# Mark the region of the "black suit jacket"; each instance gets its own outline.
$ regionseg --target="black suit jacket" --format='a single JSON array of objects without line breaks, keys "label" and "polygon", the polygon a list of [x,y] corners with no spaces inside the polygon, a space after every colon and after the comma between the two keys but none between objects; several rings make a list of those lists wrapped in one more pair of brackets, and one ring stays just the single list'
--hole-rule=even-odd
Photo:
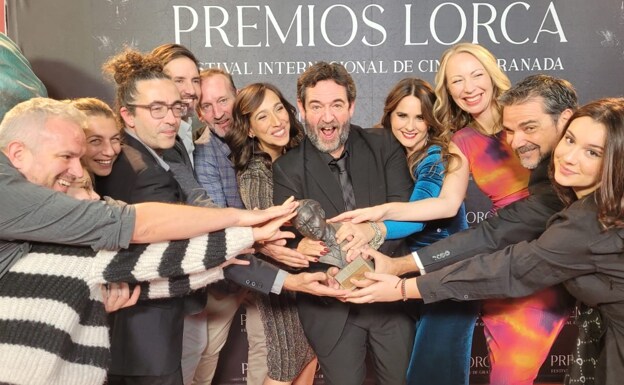
[{"label": "black suit jacket", "polygon": [[[351,178],[358,209],[392,201],[408,201],[413,185],[406,163],[404,150],[388,130],[377,129],[366,131],[352,124],[346,148],[349,153],[347,164]],[[325,210],[327,219],[345,211],[340,183],[311,141],[307,138],[300,146],[291,150],[277,160],[273,166],[274,192],[274,203],[281,203],[291,195],[298,199],[308,198],[317,200]],[[315,351],[320,354],[325,355],[334,347],[344,327],[350,306],[334,299],[322,298],[302,294],[297,297],[303,327]],[[388,242],[383,245],[385,253],[393,254],[400,244],[396,242]],[[311,270],[325,270],[328,266],[320,264],[312,265]]]},{"label": "black suit jacket", "polygon": [[[140,301],[134,306],[117,311],[111,315],[111,346],[112,360],[109,372],[116,375],[141,375],[158,376],[172,373],[179,367],[181,358],[184,311],[184,298],[171,298],[159,300]],[[101,196],[108,196],[132,204],[151,201],[156,202],[176,203],[184,201],[184,195],[171,172],[165,171],[148,151],[145,146],[127,134],[121,152],[113,167],[111,174],[104,178],[96,178],[96,189]]]},{"label": "black suit jacket", "polygon": [[433,271],[454,263],[474,256],[481,253],[491,253],[512,244],[524,241],[530,241],[539,237],[546,228],[548,220],[551,216],[563,209],[564,205],[557,196],[548,177],[548,167],[551,157],[547,157],[538,164],[537,168],[532,171],[529,183],[529,196],[506,206],[498,210],[495,216],[489,218],[474,228],[460,232],[418,250],[418,255],[424,267],[426,272]]}]

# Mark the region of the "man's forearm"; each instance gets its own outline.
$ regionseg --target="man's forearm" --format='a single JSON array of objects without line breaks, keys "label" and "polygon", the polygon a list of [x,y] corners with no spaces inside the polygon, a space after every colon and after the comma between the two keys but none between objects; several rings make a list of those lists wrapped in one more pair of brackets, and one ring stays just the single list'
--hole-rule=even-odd
[{"label": "man's forearm", "polygon": [[392,259],[392,262],[396,271],[396,275],[402,275],[410,273],[419,272],[419,269],[412,255],[410,254],[405,256],[397,258]]},{"label": "man's forearm", "polygon": [[186,239],[226,228],[239,225],[239,215],[236,215],[236,209],[226,208],[201,208],[183,205],[156,203],[142,203],[134,205],[136,213],[136,220],[131,243],[149,243]]},{"label": "man's forearm", "polygon": [[288,274],[285,278],[282,286],[283,290],[294,291],[298,291],[298,275]]}]

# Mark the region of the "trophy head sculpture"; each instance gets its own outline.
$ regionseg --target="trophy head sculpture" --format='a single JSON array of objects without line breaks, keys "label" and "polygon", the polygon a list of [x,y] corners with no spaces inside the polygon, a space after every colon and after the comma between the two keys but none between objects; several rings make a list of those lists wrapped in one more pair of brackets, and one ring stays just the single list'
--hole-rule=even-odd
[{"label": "trophy head sculpture", "polygon": [[292,222],[296,229],[304,236],[314,240],[319,240],[324,242],[331,251],[320,258],[320,262],[343,268],[346,264],[346,254],[342,251],[340,246],[336,241],[335,235],[338,228],[340,228],[340,224],[330,224],[326,222],[325,213],[319,202],[311,199],[304,199],[299,201],[299,205],[297,209],[297,215],[293,218]]}]

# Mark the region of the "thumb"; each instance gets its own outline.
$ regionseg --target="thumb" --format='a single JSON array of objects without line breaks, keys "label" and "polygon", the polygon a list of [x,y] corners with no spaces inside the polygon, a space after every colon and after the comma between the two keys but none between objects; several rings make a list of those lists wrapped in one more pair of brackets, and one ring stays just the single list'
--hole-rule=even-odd
[{"label": "thumb", "polygon": [[327,220],[328,223],[341,222],[348,218],[347,213],[342,213],[332,218],[328,219]]},{"label": "thumb", "polygon": [[331,277],[335,277],[338,273],[341,270],[337,267],[330,267],[327,271],[327,275]]},{"label": "thumb", "polygon": [[376,281],[381,281],[383,277],[383,274],[371,272],[365,272],[364,274],[366,278]]},{"label": "thumb", "polygon": [[327,274],[323,272],[317,272],[313,273],[310,273],[309,277],[309,281],[321,281],[327,279]]}]

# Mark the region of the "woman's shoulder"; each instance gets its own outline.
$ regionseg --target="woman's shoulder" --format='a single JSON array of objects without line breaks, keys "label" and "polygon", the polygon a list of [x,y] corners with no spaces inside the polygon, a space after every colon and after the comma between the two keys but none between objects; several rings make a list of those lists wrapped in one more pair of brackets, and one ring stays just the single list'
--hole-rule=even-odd
[{"label": "woman's shoulder", "polygon": [[466,126],[454,132],[452,136],[452,141],[456,142],[460,141],[475,140],[493,140],[493,137],[485,135],[474,128],[470,126]]},{"label": "woman's shoulder", "polygon": [[428,147],[426,151],[426,155],[420,163],[435,162],[441,159],[442,154],[442,150],[441,146],[436,144],[437,145],[432,145]]},{"label": "woman's shoulder", "polygon": [[271,176],[272,172],[270,168],[266,164],[264,160],[263,160],[261,156],[253,156],[249,161],[245,169],[239,173],[239,177],[257,177],[261,175],[267,175]]},{"label": "woman's shoulder", "polygon": [[452,134],[452,139],[459,138],[470,136],[471,136],[477,133],[477,131],[473,129],[473,128],[469,126],[464,127],[457,130]]},{"label": "woman's shoulder", "polygon": [[427,150],[427,155],[419,162],[414,171],[416,175],[427,174],[432,174],[441,175],[444,170],[444,164],[442,161],[442,148],[438,145],[430,145]]},{"label": "woman's shoulder", "polygon": [[427,150],[427,154],[430,155],[441,154],[442,150],[442,148],[440,145],[436,144],[429,146]]}]

